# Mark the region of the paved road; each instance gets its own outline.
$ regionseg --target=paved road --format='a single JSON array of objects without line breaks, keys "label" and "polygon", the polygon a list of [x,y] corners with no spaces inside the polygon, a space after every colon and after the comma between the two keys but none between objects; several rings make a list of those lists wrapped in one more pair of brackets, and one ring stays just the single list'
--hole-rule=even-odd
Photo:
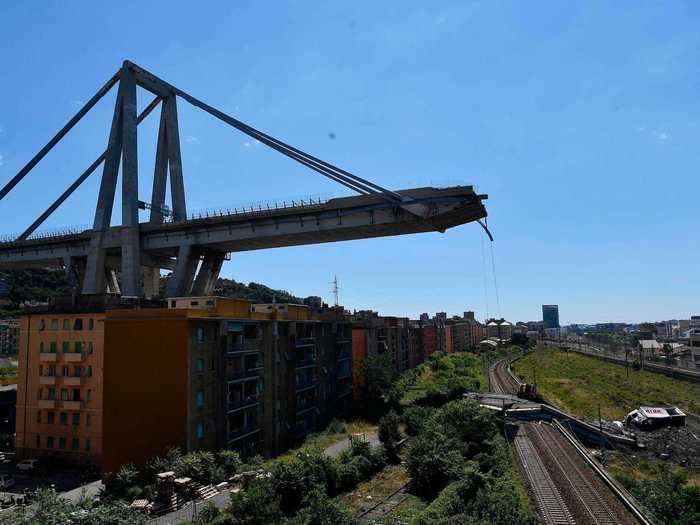
[{"label": "paved road", "polygon": [[[344,439],[330,446],[324,450],[325,454],[331,457],[336,457],[342,453],[342,452],[350,447],[350,439]],[[366,439],[372,447],[376,447],[380,445],[380,441],[376,432],[368,432],[364,434]]]},{"label": "paved road", "polygon": [[76,488],[72,490],[61,493],[61,497],[73,503],[78,503],[83,497],[91,499],[98,495],[104,486],[101,480],[98,480],[91,483]]}]

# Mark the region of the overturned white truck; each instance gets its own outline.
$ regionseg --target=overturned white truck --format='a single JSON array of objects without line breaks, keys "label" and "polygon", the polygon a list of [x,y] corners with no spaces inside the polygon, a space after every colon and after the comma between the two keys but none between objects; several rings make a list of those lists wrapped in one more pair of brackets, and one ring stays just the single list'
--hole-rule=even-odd
[{"label": "overturned white truck", "polygon": [[686,414],[676,407],[660,407],[640,406],[640,408],[629,413],[625,418],[625,424],[633,424],[638,427],[644,429],[652,429],[667,426],[685,426]]}]

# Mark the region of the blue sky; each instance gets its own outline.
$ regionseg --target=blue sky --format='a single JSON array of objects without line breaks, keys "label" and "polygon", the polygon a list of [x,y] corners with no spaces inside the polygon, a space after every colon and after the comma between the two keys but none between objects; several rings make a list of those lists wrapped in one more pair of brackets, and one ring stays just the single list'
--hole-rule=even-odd
[{"label": "blue sky", "polygon": [[[541,319],[541,304],[559,303],[562,322],[635,321],[683,317],[700,313],[698,214],[700,142],[700,4],[693,2],[235,2],[77,2],[3,2],[0,9],[2,80],[0,84],[0,184],[10,179],[127,58],[224,111],[328,161],[390,188],[469,183],[488,195],[489,224],[493,232],[498,301],[491,272],[490,249],[476,224],[436,233],[233,254],[222,273],[237,280],[262,282],[301,295],[321,295],[329,301],[333,274],[339,275],[341,302],[350,308],[374,308],[383,313],[416,316],[421,312],[476,310],[478,317],[500,314],[515,321]],[[343,195],[347,191],[179,101],[186,190],[189,210],[308,195]],[[0,204],[0,232],[20,232],[105,148],[113,102],[112,93]],[[91,224],[99,181],[98,172],[46,223],[46,228]],[[139,128],[141,199],[149,200],[158,117],[152,117]],[[145,106],[150,96],[141,92],[138,103]]]}]

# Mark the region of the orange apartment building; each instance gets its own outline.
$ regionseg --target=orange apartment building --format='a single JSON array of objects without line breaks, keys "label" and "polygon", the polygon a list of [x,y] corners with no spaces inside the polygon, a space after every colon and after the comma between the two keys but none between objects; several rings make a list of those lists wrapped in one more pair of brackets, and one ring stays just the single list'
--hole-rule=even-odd
[{"label": "orange apartment building", "polygon": [[105,314],[96,312],[81,314],[25,315],[20,318],[20,341],[16,422],[16,446],[19,458],[32,456],[34,451],[42,451],[41,455],[68,458],[73,462],[86,463],[99,463],[103,452],[103,371]]},{"label": "orange apartment building", "polygon": [[342,411],[348,411],[352,394],[351,325],[336,315],[313,315],[306,306],[278,304],[257,306],[248,301],[211,297],[172,299],[165,308],[134,308],[75,313],[41,312],[25,314],[21,319],[17,412],[17,453],[19,458],[50,457],[68,463],[90,463],[110,472],[128,461],[140,464],[172,447],[191,450],[239,449],[242,453],[273,455],[289,447]]}]

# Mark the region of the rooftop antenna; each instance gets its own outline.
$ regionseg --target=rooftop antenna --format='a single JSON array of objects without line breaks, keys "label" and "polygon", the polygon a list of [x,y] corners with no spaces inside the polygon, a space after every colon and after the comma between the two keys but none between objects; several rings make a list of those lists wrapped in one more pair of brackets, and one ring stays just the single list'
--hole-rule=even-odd
[{"label": "rooftop antenna", "polygon": [[335,307],[339,307],[339,290],[337,278],[337,275],[334,275],[334,281],[330,284],[333,284],[333,287],[332,292],[334,296],[334,303]]}]

